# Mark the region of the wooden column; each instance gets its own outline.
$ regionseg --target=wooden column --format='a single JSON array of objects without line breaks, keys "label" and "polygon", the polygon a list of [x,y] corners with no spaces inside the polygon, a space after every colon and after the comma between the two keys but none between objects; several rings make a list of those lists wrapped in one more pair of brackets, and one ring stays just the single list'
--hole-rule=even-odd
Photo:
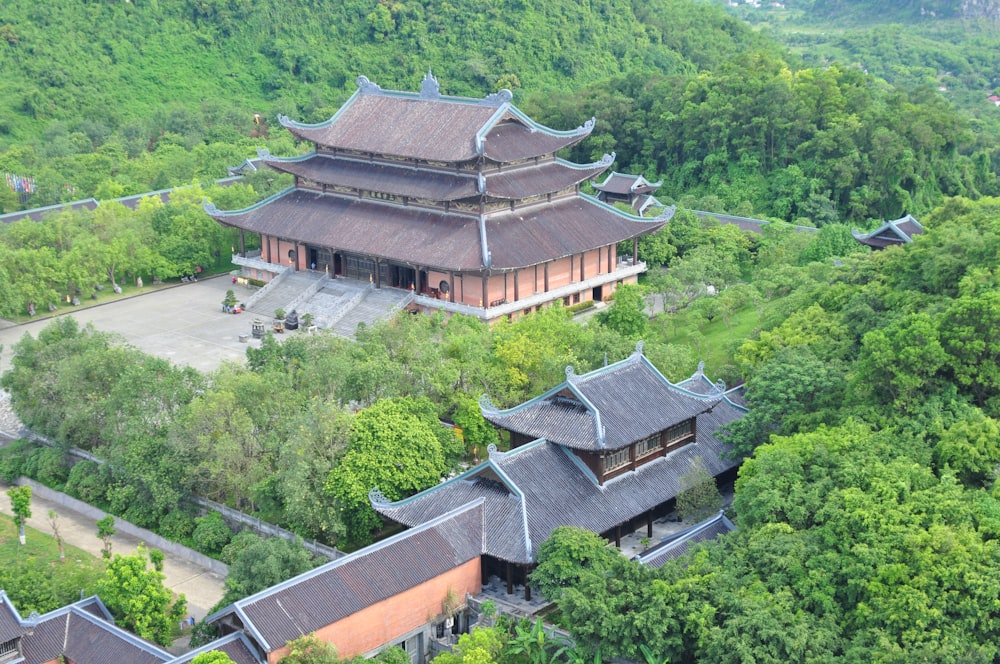
[{"label": "wooden column", "polygon": [[647,511],[647,537],[652,538],[653,534],[653,519],[652,510]]},{"label": "wooden column", "polygon": [[272,259],[271,242],[270,243],[271,237],[269,236],[261,236],[267,238],[266,249],[266,261],[269,263],[273,263]]},{"label": "wooden column", "polygon": [[453,303],[455,302],[455,282],[454,273],[449,271],[449,301]]},{"label": "wooden column", "polygon": [[514,301],[519,301],[519,278],[520,270],[514,271],[513,280],[513,286],[514,290],[513,297]]},{"label": "wooden column", "polygon": [[620,549],[621,547],[621,526],[620,524],[615,527],[615,546]]},{"label": "wooden column", "polygon": [[482,275],[482,288],[481,307],[489,307],[488,296],[488,279],[487,275]]},{"label": "wooden column", "polygon": [[585,252],[581,254],[580,263],[580,280],[581,282],[585,280],[585,266],[586,254]]},{"label": "wooden column", "polygon": [[633,239],[633,265],[637,263],[638,262],[637,247],[637,237]]},{"label": "wooden column", "polygon": [[381,287],[381,280],[380,259],[376,258],[374,261],[375,265],[375,269],[374,280],[375,288],[380,289]]},{"label": "wooden column", "polygon": [[549,292],[549,264],[547,261],[544,265],[544,292]]},{"label": "wooden column", "polygon": [[513,567],[511,562],[505,562],[506,568],[506,586],[507,594],[509,595],[513,594]]},{"label": "wooden column", "polygon": [[246,244],[245,231],[242,229],[240,229],[240,255],[246,258]]},{"label": "wooden column", "polygon": [[613,265],[612,246],[608,244],[607,251],[607,268],[608,273],[613,272]]}]

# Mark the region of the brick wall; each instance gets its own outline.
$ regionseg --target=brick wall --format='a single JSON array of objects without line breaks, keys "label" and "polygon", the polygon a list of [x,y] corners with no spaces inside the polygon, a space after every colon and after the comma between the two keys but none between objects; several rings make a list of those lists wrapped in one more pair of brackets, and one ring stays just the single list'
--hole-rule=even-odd
[{"label": "brick wall", "polygon": [[[345,659],[368,652],[398,639],[430,621],[442,612],[443,602],[450,590],[463,600],[467,593],[475,595],[481,592],[480,557],[471,560],[440,575],[392,597],[372,605],[316,632],[318,639],[334,644],[340,657]],[[268,662],[275,664],[290,651],[286,646],[269,653]]]}]

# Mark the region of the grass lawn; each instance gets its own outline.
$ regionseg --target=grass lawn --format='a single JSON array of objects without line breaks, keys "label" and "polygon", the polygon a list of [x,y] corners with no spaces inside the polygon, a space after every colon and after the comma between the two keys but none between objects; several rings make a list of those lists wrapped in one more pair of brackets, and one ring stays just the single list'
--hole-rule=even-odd
[{"label": "grass lawn", "polygon": [[26,545],[19,545],[17,529],[11,517],[0,515],[0,588],[5,589],[23,617],[27,617],[31,610],[49,611],[79,599],[81,590],[85,596],[93,594],[96,582],[105,575],[105,562],[71,545],[64,545],[65,558],[60,561],[57,543],[51,534],[38,531],[30,527],[26,528]]},{"label": "grass lawn", "polygon": [[720,316],[708,323],[689,308],[667,316],[664,330],[668,342],[690,346],[696,358],[706,362],[706,374],[714,379],[720,375],[722,367],[733,364],[732,353],[738,344],[749,338],[754,329],[760,326],[760,313],[757,307],[749,304],[730,315],[728,325]]}]

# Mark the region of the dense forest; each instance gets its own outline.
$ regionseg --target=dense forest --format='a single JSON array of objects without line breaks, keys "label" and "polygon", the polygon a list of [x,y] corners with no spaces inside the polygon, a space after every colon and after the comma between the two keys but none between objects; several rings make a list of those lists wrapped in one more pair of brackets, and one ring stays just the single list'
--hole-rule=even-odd
[{"label": "dense forest", "polygon": [[[514,89],[520,107],[555,128],[575,127],[594,114],[598,129],[571,156],[588,161],[614,150],[617,169],[664,180],[663,197],[691,207],[819,225],[837,221],[866,225],[871,220],[928,211],[948,196],[997,195],[998,124],[980,122],[931,88],[909,85],[923,70],[892,65],[866,72],[856,60],[810,62],[713,5],[691,1],[631,3],[623,1],[491,4],[372,2],[250,3],[237,0],[115,3],[34,3],[18,0],[0,8],[0,172],[29,179],[31,194],[0,185],[0,209],[9,210],[87,197],[107,198],[218,177],[263,144],[279,155],[299,150],[273,120],[278,112],[310,122],[328,118],[353,90],[356,76],[363,73],[386,88],[415,89],[422,73],[433,69],[448,94],[480,96],[502,87]],[[975,64],[969,78],[984,77],[993,56]]]}]

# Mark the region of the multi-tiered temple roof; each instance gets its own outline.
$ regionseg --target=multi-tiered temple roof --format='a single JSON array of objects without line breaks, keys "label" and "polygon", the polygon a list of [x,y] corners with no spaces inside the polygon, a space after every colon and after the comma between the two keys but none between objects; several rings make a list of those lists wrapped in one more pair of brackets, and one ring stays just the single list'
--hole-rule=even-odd
[{"label": "multi-tiered temple roof", "polygon": [[[573,378],[548,393],[511,410],[499,411],[484,403],[484,417],[499,426],[547,436],[503,453],[491,447],[488,460],[454,479],[398,502],[388,502],[376,488],[370,495],[373,506],[380,514],[410,527],[425,523],[463,505],[482,502],[485,510],[484,554],[516,564],[533,564],[538,547],[558,525],[578,526],[601,534],[646,513],[675,497],[681,489],[681,476],[690,471],[697,457],[714,477],[740,465],[729,454],[732,448],[715,434],[720,427],[742,417],[747,410],[733,402],[720,385],[697,391],[671,384],[645,359],[640,347],[628,359]],[[609,449],[622,447],[690,418],[697,418],[694,441],[662,454],[654,454],[638,467],[607,480],[597,477],[581,456],[604,445]],[[699,374],[684,382],[702,388]],[[566,390],[573,390],[575,398],[565,397]]]},{"label": "multi-tiered temple roof", "polygon": [[[616,244],[662,228],[673,213],[672,207],[655,220],[632,216],[580,191],[580,186],[613,165],[613,154],[591,164],[576,164],[557,157],[556,152],[589,137],[594,125],[593,118],[574,130],[560,131],[536,123],[513,105],[511,92],[504,90],[480,100],[441,95],[436,79],[427,74],[420,93],[388,91],[360,76],[357,91],[327,122],[306,125],[279,115],[280,123],[298,138],[315,144],[314,152],[294,158],[276,158],[262,150],[261,163],[295,176],[295,186],[249,208],[225,212],[210,205],[205,208],[219,223],[261,235],[265,247],[271,237],[299,248],[373,262],[376,283],[380,262],[423,273],[401,282],[435,286],[444,276],[453,283],[461,276],[483,278],[482,288],[450,296],[452,302],[500,299],[505,302],[556,289],[557,276],[567,272],[568,284],[580,282],[578,292],[610,283],[602,298],[611,292],[615,283],[633,275],[617,275]],[[511,282],[487,282],[490,276],[546,264],[553,266],[552,284],[545,285],[532,273],[529,287],[515,288]],[[277,256],[272,262],[282,263],[286,252],[275,244]],[[331,273],[341,265],[331,258]]]}]

